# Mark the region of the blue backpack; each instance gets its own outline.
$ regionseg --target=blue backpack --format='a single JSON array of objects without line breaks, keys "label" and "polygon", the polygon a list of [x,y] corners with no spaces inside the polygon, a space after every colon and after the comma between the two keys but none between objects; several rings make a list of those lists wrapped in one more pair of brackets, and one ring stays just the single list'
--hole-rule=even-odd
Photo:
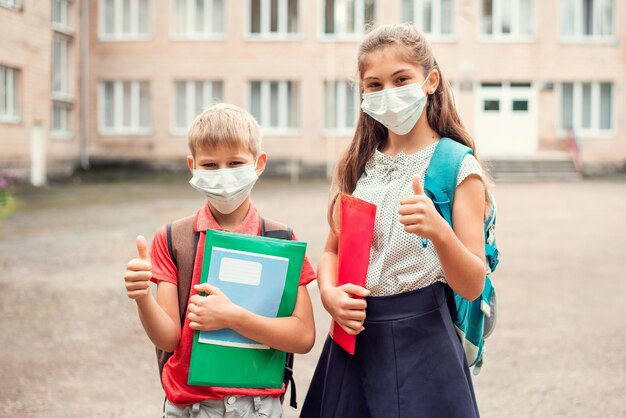
[{"label": "blue backpack", "polygon": [[[489,192],[490,213],[484,224],[485,250],[487,263],[487,272],[483,292],[477,299],[470,301],[465,299],[448,287],[450,304],[450,309],[457,332],[464,348],[467,361],[470,367],[474,367],[473,374],[478,375],[483,363],[484,341],[492,332],[495,326],[496,318],[496,293],[490,278],[490,273],[494,271],[498,263],[498,252],[495,240],[496,210],[494,197]],[[427,170],[424,185],[425,192],[433,201],[438,211],[452,227],[452,207],[459,168],[465,156],[474,153],[470,148],[451,139],[444,137],[439,141]]]}]

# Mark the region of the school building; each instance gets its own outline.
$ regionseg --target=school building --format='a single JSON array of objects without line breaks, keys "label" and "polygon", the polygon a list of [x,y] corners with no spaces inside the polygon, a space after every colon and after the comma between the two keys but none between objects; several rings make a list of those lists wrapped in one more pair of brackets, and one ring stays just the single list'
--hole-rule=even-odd
[{"label": "school building", "polygon": [[479,154],[491,161],[568,160],[569,128],[575,134],[584,164],[612,168],[626,165],[626,0],[105,0],[0,0],[0,168],[16,168],[36,182],[92,164],[142,162],[157,166],[183,166],[187,150],[186,130],[194,115],[211,102],[224,101],[245,107],[259,120],[264,132],[264,147],[275,167],[297,174],[299,169],[329,170],[352,136],[360,98],[355,88],[357,47],[367,25],[411,21],[427,33],[442,71],[452,83],[460,115],[477,142]]}]

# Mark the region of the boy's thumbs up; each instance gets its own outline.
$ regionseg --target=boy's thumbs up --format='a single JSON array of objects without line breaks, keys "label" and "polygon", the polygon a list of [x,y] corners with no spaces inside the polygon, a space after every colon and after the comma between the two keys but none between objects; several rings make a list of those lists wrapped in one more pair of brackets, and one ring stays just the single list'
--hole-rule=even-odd
[{"label": "boy's thumbs up", "polygon": [[141,235],[139,235],[136,240],[136,242],[138,257],[139,258],[143,260],[149,260],[149,256],[147,244],[146,239]]},{"label": "boy's thumbs up", "polygon": [[424,194],[424,190],[420,180],[420,177],[417,175],[413,177],[412,182],[413,192],[414,190],[415,195],[422,195]]}]

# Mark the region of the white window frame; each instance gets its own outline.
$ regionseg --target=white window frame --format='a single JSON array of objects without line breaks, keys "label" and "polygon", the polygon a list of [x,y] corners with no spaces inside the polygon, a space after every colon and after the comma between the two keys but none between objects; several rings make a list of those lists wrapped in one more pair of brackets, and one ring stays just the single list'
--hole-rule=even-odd
[{"label": "white window frame", "polygon": [[[0,123],[13,124],[21,123],[20,100],[20,70],[16,68],[0,65]],[[4,108],[4,103],[5,99],[10,108]]]},{"label": "white window frame", "polygon": [[[204,107],[208,106],[214,103],[223,101],[224,82],[220,80],[175,80],[172,85],[172,89],[171,134],[174,136],[186,136],[191,123],[196,116],[197,103],[196,90],[196,83],[203,83],[203,95],[205,99]],[[185,89],[186,89],[184,106],[186,115],[188,121],[185,126],[177,126],[177,109],[179,105],[177,95],[177,83],[185,83]],[[221,84],[222,97],[216,97],[214,93],[218,84]],[[207,97],[211,99],[207,101]]]},{"label": "white window frame", "polygon": [[[72,125],[73,112],[73,108],[72,104],[65,102],[57,101],[53,102],[52,112],[51,129],[52,127],[51,136],[53,139],[57,139],[68,140],[73,138]],[[63,118],[65,126],[57,127],[55,125],[55,121],[54,114],[56,105],[64,108],[65,114],[64,118]]]},{"label": "white window frame", "polygon": [[[360,110],[360,96],[359,87],[350,81],[341,79],[330,79],[323,82],[324,98],[323,105],[325,108],[328,99],[327,95],[332,88],[333,92],[331,97],[332,103],[332,111],[336,113],[337,126],[331,127],[327,124],[325,111],[323,111],[323,123],[322,136],[331,137],[345,137],[353,135],[356,128]],[[352,126],[346,125],[347,101],[346,87],[349,87],[353,92],[353,98],[355,119]]]},{"label": "white window frame", "polygon": [[[334,13],[335,19],[335,32],[331,34],[325,32],[326,14],[326,0],[320,0],[319,5],[320,27],[319,26],[320,40],[324,41],[341,42],[359,42],[365,33],[364,29],[365,25],[365,0],[354,0],[355,4],[354,10],[355,8],[354,22],[355,32],[346,32],[345,24],[337,29],[339,25],[336,17],[336,13]],[[373,23],[376,23],[378,10],[377,1],[374,0],[374,19]],[[350,0],[334,0],[335,11],[339,9],[337,6],[338,3],[343,4],[344,2]]]},{"label": "white window frame", "polygon": [[[143,41],[151,39],[153,30],[152,26],[153,8],[152,0],[148,0],[149,10],[147,11],[148,31],[144,33],[139,32],[140,28],[139,5],[140,0],[99,0],[99,28],[98,32],[100,41]],[[110,34],[105,33],[105,2],[110,1],[115,3],[114,12],[114,32]],[[130,1],[130,8],[131,20],[130,18],[131,31],[127,33],[123,33],[123,1]]]},{"label": "white window frame", "polygon": [[264,41],[268,40],[275,41],[298,41],[303,39],[302,28],[303,21],[302,16],[302,0],[297,0],[297,32],[288,32],[288,0],[278,0],[278,32],[271,32],[271,0],[260,0],[261,18],[260,16],[261,30],[259,33],[252,33],[252,24],[251,13],[252,7],[251,0],[246,0],[246,8],[245,12],[246,18],[245,38],[249,40],[257,40]]},{"label": "white window frame", "polygon": [[[100,82],[99,91],[99,133],[106,136],[113,135],[147,135],[151,134],[153,129],[152,97],[151,95],[149,104],[150,126],[140,126],[141,104],[141,99],[140,92],[142,83],[146,84],[148,91],[150,91],[151,86],[148,81],[128,80],[104,80]],[[113,108],[113,127],[104,126],[105,114],[105,83],[113,82],[113,99],[114,103]],[[130,83],[131,95],[131,109],[124,109],[123,83]],[[130,112],[131,122],[130,126],[123,126],[123,116],[125,112]]]},{"label": "white window frame", "polygon": [[[609,35],[599,35],[595,34],[587,35],[583,33],[583,25],[584,17],[582,0],[559,0],[558,5],[559,27],[559,35],[561,43],[597,43],[606,44],[604,43],[614,44],[618,44],[616,10],[620,9],[616,4],[616,0],[594,0],[594,24],[598,24],[599,16],[599,11],[601,11],[601,4],[608,2],[613,4],[613,10],[612,23],[613,33]],[[563,21],[567,2],[573,3],[574,9],[574,34],[571,35],[563,33]]]},{"label": "white window frame", "polygon": [[[52,5],[52,26],[54,30],[63,33],[70,35],[74,33],[72,25],[72,0],[53,0]],[[55,4],[59,4],[61,15],[61,20],[55,20]]]},{"label": "white window frame", "polygon": [[[261,93],[260,104],[261,114],[258,118],[258,122],[261,127],[263,132],[269,136],[295,136],[300,134],[301,130],[300,126],[289,126],[289,120],[288,97],[289,91],[287,87],[290,81],[293,89],[295,85],[299,92],[295,98],[299,105],[292,105],[292,111],[294,108],[301,113],[301,91],[300,82],[293,80],[251,80],[248,84],[248,98],[249,102],[248,109],[251,109],[252,99],[252,83],[256,82],[260,82],[260,95]],[[270,126],[271,95],[270,83],[278,82],[278,126]],[[294,117],[301,124],[300,113]]]},{"label": "white window frame", "polygon": [[0,0],[0,6],[19,11],[23,10],[22,9],[22,1],[20,0]]},{"label": "white window frame", "polygon": [[[530,43],[535,41],[536,25],[536,11],[537,3],[542,0],[531,0],[531,14],[532,18],[530,35],[521,33],[521,24],[522,17],[520,11],[522,0],[492,0],[492,14],[493,18],[492,25],[492,34],[484,33],[483,24],[484,19],[483,10],[483,1],[478,1],[478,14],[479,18],[478,31],[478,37],[481,42],[503,42]],[[511,29],[510,33],[502,33],[502,3],[505,1],[511,1]]]},{"label": "white window frame", "polygon": [[[52,64],[52,90],[52,96],[54,100],[72,102],[74,98],[72,88],[71,46],[72,40],[62,35],[53,35]],[[57,40],[66,46],[61,51],[61,64],[60,66],[61,72],[60,76],[56,74],[55,59],[56,54],[55,53]],[[55,90],[55,84],[57,76],[59,76],[61,80],[61,85],[60,89]]]},{"label": "white window frame", "polygon": [[[452,12],[451,23],[452,29],[451,33],[441,33],[442,7],[442,0],[431,0],[432,8],[431,32],[424,31],[430,40],[441,42],[451,42],[456,40],[456,14],[457,0],[451,0],[452,4]],[[413,4],[413,16],[406,16],[402,15],[402,21],[409,21],[415,23],[423,31],[423,4],[424,0],[410,0]]]},{"label": "white window frame", "polygon": [[[576,137],[584,139],[610,139],[615,138],[615,126],[617,122],[615,83],[611,81],[601,81],[583,82],[575,81],[571,82],[566,81],[559,83],[558,120],[558,126],[559,136],[565,137],[567,133],[563,125],[563,88],[564,84],[573,84],[572,101],[573,99],[573,124],[572,128]],[[608,82],[611,86],[611,129],[600,129],[600,85]],[[591,84],[591,101],[590,105],[591,115],[591,128],[582,128],[582,96],[583,84]]]},{"label": "white window frame", "polygon": [[[178,13],[176,4],[176,0],[171,1],[170,36],[174,40],[186,41],[193,40],[221,40],[225,39],[226,25],[226,14],[227,0],[222,0],[222,31],[215,31],[213,27],[213,15],[215,11],[215,0],[204,0],[205,4],[204,31],[200,32],[191,31],[181,32],[177,32],[177,25]],[[187,2],[184,20],[186,27],[194,27],[195,20],[196,0],[182,0]]]}]

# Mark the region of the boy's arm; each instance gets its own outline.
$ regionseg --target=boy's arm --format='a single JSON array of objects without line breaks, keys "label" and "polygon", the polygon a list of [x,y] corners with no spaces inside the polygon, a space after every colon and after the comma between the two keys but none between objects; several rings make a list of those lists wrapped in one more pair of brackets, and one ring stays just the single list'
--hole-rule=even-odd
[{"label": "boy's arm", "polygon": [[150,340],[159,348],[170,353],[178,344],[181,332],[178,314],[178,297],[176,284],[160,281],[157,285],[157,300],[154,299],[150,291],[150,281],[152,277],[152,267],[149,257],[145,237],[139,236],[137,240],[138,257],[129,261],[125,274],[125,280],[128,297],[136,301],[140,320]]},{"label": "boy's arm", "polygon": [[194,287],[199,292],[205,292],[207,296],[193,295],[190,300],[189,309],[190,328],[200,330],[213,330],[225,328],[232,329],[248,338],[282,351],[304,354],[310,351],[313,346],[315,338],[315,329],[311,301],[305,284],[299,286],[294,312],[291,317],[269,318],[255,314],[233,303],[217,288],[205,283]]}]

